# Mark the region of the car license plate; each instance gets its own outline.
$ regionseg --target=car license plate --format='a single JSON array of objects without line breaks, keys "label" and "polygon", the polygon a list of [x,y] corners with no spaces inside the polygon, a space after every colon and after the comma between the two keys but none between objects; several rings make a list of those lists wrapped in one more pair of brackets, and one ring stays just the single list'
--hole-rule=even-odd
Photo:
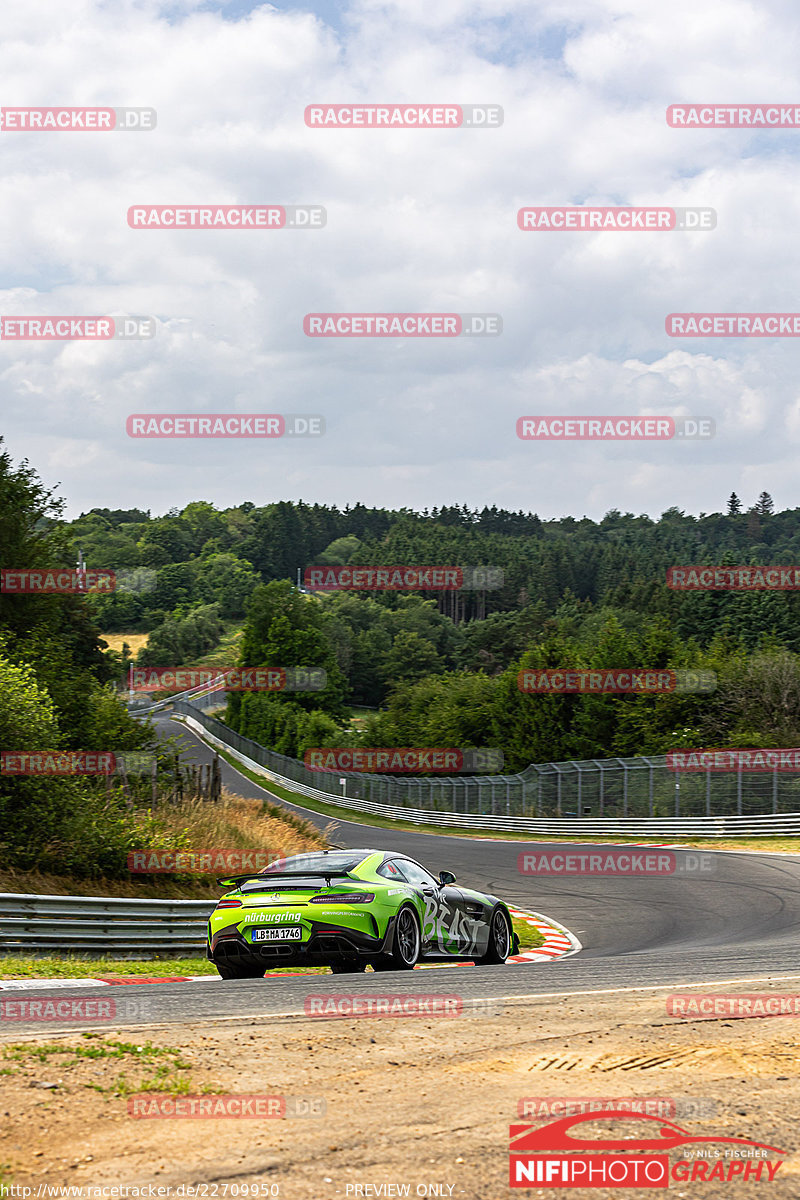
[{"label": "car license plate", "polygon": [[294,926],[278,927],[257,927],[252,929],[251,938],[251,942],[266,941],[281,941],[290,940],[294,941],[301,940],[302,932],[302,928],[299,924]]}]

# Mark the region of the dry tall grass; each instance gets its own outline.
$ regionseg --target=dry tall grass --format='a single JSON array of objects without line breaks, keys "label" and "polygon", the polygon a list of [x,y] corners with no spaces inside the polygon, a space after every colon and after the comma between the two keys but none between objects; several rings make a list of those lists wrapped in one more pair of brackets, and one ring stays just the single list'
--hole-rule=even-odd
[{"label": "dry tall grass", "polygon": [[99,636],[107,643],[108,648],[121,653],[124,642],[128,645],[134,659],[140,650],[148,645],[149,633],[133,632],[131,633],[104,633]]},{"label": "dry tall grass", "polygon": [[315,826],[271,802],[260,799],[239,797],[223,786],[221,800],[215,804],[192,799],[179,804],[160,807],[155,811],[160,824],[171,834],[183,834],[190,839],[189,849],[202,853],[212,849],[228,849],[261,850],[281,858],[307,850],[327,847],[327,839]]},{"label": "dry tall grass", "polygon": [[[186,801],[180,804],[163,804],[156,809],[153,815],[164,832],[166,845],[174,845],[177,839],[184,849],[200,853],[216,850],[258,850],[280,857],[328,846],[327,831],[321,832],[309,822],[268,801],[240,797],[223,788],[220,802]],[[47,894],[101,895],[164,898],[217,898],[221,892],[213,877],[161,874],[145,878],[133,875],[130,881],[101,879],[81,880],[37,872],[22,872],[3,866],[0,870],[0,892]]]}]

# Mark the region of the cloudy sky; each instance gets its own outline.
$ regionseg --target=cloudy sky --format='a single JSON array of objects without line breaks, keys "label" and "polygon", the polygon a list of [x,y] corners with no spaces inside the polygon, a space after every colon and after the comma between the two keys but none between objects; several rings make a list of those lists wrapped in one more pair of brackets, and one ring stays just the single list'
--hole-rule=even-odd
[{"label": "cloudy sky", "polygon": [[[0,341],[0,402],[6,446],[67,498],[69,516],[94,506],[150,508],[155,514],[200,498],[222,505],[283,499],[416,507],[455,503],[599,517],[612,508],[657,515],[672,504],[692,513],[720,511],[732,489],[749,505],[765,487],[780,508],[800,505],[800,341],[796,338],[671,338],[664,329],[668,312],[798,312],[799,130],[671,129],[664,110],[679,102],[800,104],[799,15],[790,1],[664,0],[368,0],[270,5],[240,0],[7,0],[0,35],[4,106],[149,106],[159,115],[153,132],[0,132],[0,251],[3,263],[0,315],[145,314],[157,319],[156,337],[128,343]],[[530,443],[516,438],[519,415],[700,415],[714,418],[717,437],[704,442]],[[717,229],[700,232],[521,232],[515,216],[522,205],[710,205],[717,213]],[[126,417],[138,413],[322,413],[328,433],[315,440],[135,440],[126,435]],[[309,312],[501,313],[504,333],[491,339],[313,339],[303,333],[303,316]],[[504,108],[503,126],[490,129],[314,129],[304,126],[304,107],[316,103],[492,103]],[[324,230],[130,229],[129,205],[320,204],[328,214]]]}]

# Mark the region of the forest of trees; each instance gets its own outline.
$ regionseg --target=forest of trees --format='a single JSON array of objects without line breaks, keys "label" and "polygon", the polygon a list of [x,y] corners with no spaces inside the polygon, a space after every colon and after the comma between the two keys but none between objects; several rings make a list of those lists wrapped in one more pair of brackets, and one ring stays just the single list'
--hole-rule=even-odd
[{"label": "forest of trees", "polygon": [[[45,750],[121,751],[142,749],[152,740],[149,731],[131,719],[110,685],[116,663],[105,656],[87,600],[78,595],[20,595],[0,593],[0,748],[6,751]],[[118,868],[125,850],[142,831],[135,829],[123,799],[88,777],[0,776],[0,854],[4,863],[20,867],[42,867],[82,874],[90,863],[97,872]],[[62,503],[43,487],[27,463],[14,467],[8,454],[0,451],[0,562],[11,569],[58,567],[72,562],[66,529],[61,520]]]},{"label": "forest of trees", "polygon": [[[70,525],[67,532],[96,566],[150,567],[155,581],[153,592],[93,601],[105,629],[124,618],[155,630],[141,661],[172,663],[181,646],[204,646],[213,636],[213,621],[247,614],[241,664],[326,666],[330,683],[325,696],[231,695],[226,718],[233,727],[281,752],[297,756],[313,745],[499,745],[513,770],[541,761],[658,753],[685,746],[730,745],[786,746],[800,742],[800,595],[790,592],[675,592],[665,586],[667,567],[696,564],[794,564],[800,562],[800,509],[776,513],[770,495],[763,491],[747,510],[733,493],[719,513],[692,516],[672,507],[658,518],[611,511],[600,521],[570,517],[545,522],[533,513],[451,506],[420,513],[282,502],[259,508],[247,503],[220,512],[204,501],[159,518],[139,511],[95,510]],[[499,589],[460,594],[355,592],[305,595],[294,587],[297,572],[312,564],[500,566],[505,580]],[[516,674],[525,666],[696,668],[715,672],[719,684],[713,693],[660,696],[530,696],[519,693]],[[356,734],[346,718],[349,704],[379,709]],[[124,544],[123,559],[110,557]]]},{"label": "forest of trees", "polygon": [[[278,579],[296,580],[297,570],[313,564],[352,564],[494,565],[504,570],[504,587],[486,592],[463,592],[454,614],[451,595],[430,593],[440,611],[467,625],[479,612],[487,617],[526,612],[540,626],[566,598],[663,615],[683,638],[694,637],[703,646],[723,627],[752,650],[773,633],[789,648],[800,652],[800,599],[797,594],[671,593],[663,586],[667,566],[685,564],[800,563],[800,509],[775,513],[770,497],[764,492],[745,513],[735,494],[727,502],[727,512],[692,516],[672,507],[658,519],[611,510],[600,522],[570,517],[544,522],[535,515],[488,508],[449,507],[422,513],[353,507],[342,510],[328,506],[281,502],[258,508],[248,502],[221,511],[201,500],[157,518],[140,510],[94,509],[66,526],[71,563],[81,549],[90,567],[146,568],[147,590],[118,593],[93,600],[95,616],[104,632],[150,630],[201,605],[216,604],[222,620],[242,618],[255,585]],[[474,630],[475,649],[493,652]]]},{"label": "forest of trees", "polygon": [[[656,518],[611,510],[601,521],[571,517],[545,521],[533,513],[451,506],[424,512],[283,502],[257,507],[249,502],[221,510],[202,500],[157,517],[141,509],[95,509],[68,523],[26,467],[14,471],[4,458],[4,485],[23,515],[5,531],[4,561],[74,563],[80,551],[88,567],[126,571],[136,586],[109,596],[0,600],[5,653],[11,666],[28,669],[53,706],[63,744],[96,745],[98,712],[110,718],[108,680],[121,679],[122,659],[101,645],[98,631],[149,631],[150,641],[138,661],[153,666],[184,666],[205,653],[234,625],[242,626],[240,666],[323,666],[329,678],[325,693],[230,694],[226,715],[229,725],[279,751],[294,756],[315,745],[484,745],[500,747],[511,770],[538,761],[659,753],[677,747],[715,745],[785,746],[800,743],[800,595],[790,592],[676,592],[666,588],[666,569],[671,565],[800,563],[800,510],[777,512],[765,491],[748,508],[732,493],[719,513],[690,516],[675,506]],[[698,668],[715,672],[718,687],[712,693],[647,696],[529,696],[518,691],[517,672],[531,666]],[[495,566],[505,574],[501,588],[458,594],[435,592],[307,592],[296,587],[297,573],[314,564]],[[373,710],[357,731],[349,721],[353,705]],[[69,666],[86,686],[64,686],[66,659]],[[136,730],[122,723],[120,732],[135,740]]]}]

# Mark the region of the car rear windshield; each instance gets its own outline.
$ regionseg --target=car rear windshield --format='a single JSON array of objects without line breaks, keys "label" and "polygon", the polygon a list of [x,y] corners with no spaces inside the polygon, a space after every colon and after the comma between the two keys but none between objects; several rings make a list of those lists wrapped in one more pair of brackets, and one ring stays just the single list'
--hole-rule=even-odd
[{"label": "car rear windshield", "polygon": [[294,856],[275,862],[265,869],[263,875],[280,874],[285,872],[317,874],[332,871],[350,871],[359,865],[366,858],[363,853],[355,855],[351,852],[327,853],[313,853]]}]

